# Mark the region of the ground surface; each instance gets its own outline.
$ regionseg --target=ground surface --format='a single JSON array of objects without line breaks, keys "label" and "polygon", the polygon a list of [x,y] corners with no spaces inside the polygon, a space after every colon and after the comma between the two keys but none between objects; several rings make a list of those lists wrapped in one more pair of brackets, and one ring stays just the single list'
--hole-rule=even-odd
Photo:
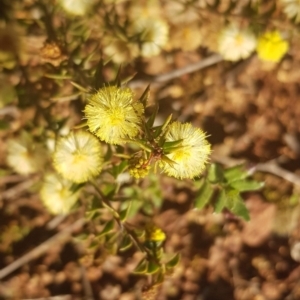
[{"label": "ground surface", "polygon": [[[254,54],[246,60],[233,63],[218,60],[210,66],[191,73],[186,72],[169,80],[152,84],[150,103],[160,103],[160,119],[173,113],[175,119],[201,127],[206,131],[213,148],[212,160],[228,166],[245,161],[248,168],[257,167],[254,177],[266,183],[262,191],[242,194],[252,217],[248,223],[228,214],[214,214],[210,206],[200,211],[191,210],[195,195],[191,188],[191,182],[183,183],[162,176],[158,182],[163,204],[154,218],[168,236],[164,246],[166,252],[181,252],[182,260],[162,284],[149,288],[149,281],[146,277],[130,274],[140,258],[140,254],[130,250],[116,255],[102,254],[101,249],[96,258],[91,260],[78,243],[67,237],[69,231],[75,236],[89,229],[80,221],[84,213],[80,209],[65,218],[51,216],[43,206],[36,191],[41,175],[23,176],[7,171],[0,179],[0,299],[46,299],[50,296],[57,300],[78,299],[118,299],[122,300],[139,299],[228,300],[293,300],[300,299],[300,227],[298,191],[300,182],[300,117],[299,88],[300,44],[296,39],[288,53],[279,64],[262,63]],[[8,139],[25,126],[31,128],[30,121],[41,116],[36,112],[48,106],[44,100],[36,104],[37,96],[46,99],[57,85],[40,74],[44,63],[40,50],[47,37],[32,19],[23,29],[22,36],[23,42],[28,44],[20,67],[3,71],[15,86],[22,85],[23,78],[27,75],[27,92],[32,91],[32,99],[27,95],[27,103],[17,100],[0,109],[0,118],[10,125],[0,131],[0,153],[1,169],[8,170],[5,160],[5,150]],[[138,59],[123,70],[125,76],[137,72],[136,76],[130,84],[139,96],[146,87],[149,77],[167,74],[215,55],[206,48],[199,48],[193,51],[171,50],[150,59]],[[56,102],[51,109],[61,117],[70,117],[70,125],[79,124],[81,117],[82,103],[78,99]],[[35,1],[26,1],[25,6],[19,5],[12,16],[19,22],[25,22]],[[6,267],[19,260],[23,258],[16,268],[6,271]],[[117,69],[109,66],[106,71],[108,78]],[[66,96],[71,85],[67,83],[62,89]],[[52,237],[54,241],[46,244],[44,248],[38,248]],[[291,195],[296,195],[296,201],[290,202]],[[269,162],[278,166],[273,170]]]}]

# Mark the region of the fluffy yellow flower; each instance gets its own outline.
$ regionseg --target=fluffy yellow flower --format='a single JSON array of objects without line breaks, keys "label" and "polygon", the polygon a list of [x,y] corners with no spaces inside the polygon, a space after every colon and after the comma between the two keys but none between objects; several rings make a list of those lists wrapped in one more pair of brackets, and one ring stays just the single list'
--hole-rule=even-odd
[{"label": "fluffy yellow flower", "polygon": [[69,134],[68,136],[60,138],[57,143],[55,151],[53,155],[53,164],[58,173],[59,173],[65,178],[77,183],[85,182],[99,174],[102,168],[103,159],[102,154],[101,143],[96,137],[89,133],[84,131],[77,131]]},{"label": "fluffy yellow flower", "polygon": [[45,206],[51,213],[56,214],[66,214],[70,212],[72,208],[79,198],[80,190],[74,191],[72,189],[73,183],[63,178],[57,174],[53,173],[50,173],[45,176],[40,192],[40,197]]},{"label": "fluffy yellow flower", "polygon": [[205,133],[201,129],[193,127],[190,123],[183,124],[179,122],[175,122],[168,126],[166,136],[166,142],[170,142],[182,140],[181,144],[173,149],[166,156],[174,162],[172,165],[165,161],[162,161],[162,171],[168,175],[179,179],[192,178],[201,174],[204,170],[210,154],[211,150],[210,144],[207,142]]},{"label": "fluffy yellow flower", "polygon": [[224,29],[221,33],[219,38],[218,49],[219,53],[223,56],[225,60],[236,61],[240,59],[245,59],[250,56],[255,49],[256,45],[256,38],[253,33],[246,29],[240,29],[237,25],[232,24]]},{"label": "fluffy yellow flower", "polygon": [[138,133],[140,128],[142,116],[144,112],[144,108],[141,102],[134,102],[132,90],[128,88],[121,88],[114,86],[102,87],[99,91],[91,96],[84,110],[87,123],[91,132],[96,134],[101,140],[111,144],[121,144],[123,143],[122,139],[135,137]]},{"label": "fluffy yellow flower", "polygon": [[257,50],[258,56],[261,60],[276,62],[280,61],[283,56],[285,55],[288,50],[289,46],[287,41],[282,38],[279,32],[275,30],[271,32],[267,32],[259,38],[257,46]]},{"label": "fluffy yellow flower", "polygon": [[40,144],[35,143],[30,135],[26,132],[22,132],[21,136],[17,139],[11,140],[8,141],[7,152],[7,162],[10,167],[16,172],[20,174],[26,175],[37,172],[42,170],[47,160],[47,152],[44,146]]}]

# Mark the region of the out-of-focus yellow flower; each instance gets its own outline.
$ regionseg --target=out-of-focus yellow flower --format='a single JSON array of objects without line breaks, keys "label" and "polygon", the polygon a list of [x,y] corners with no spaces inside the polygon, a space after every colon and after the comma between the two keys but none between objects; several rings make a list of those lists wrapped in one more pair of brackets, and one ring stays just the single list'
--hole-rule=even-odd
[{"label": "out-of-focus yellow flower", "polygon": [[99,174],[102,168],[103,161],[101,145],[100,141],[94,136],[91,133],[83,131],[77,131],[69,134],[68,136],[60,138],[57,143],[55,151],[53,155],[53,164],[58,173],[59,173],[65,178],[77,183],[79,183],[87,181]]},{"label": "out-of-focus yellow flower", "polygon": [[10,167],[16,172],[20,174],[26,175],[37,172],[43,170],[44,167],[47,160],[47,152],[44,146],[40,144],[34,142],[30,134],[24,131],[18,139],[9,140],[7,147],[7,162]]},{"label": "out-of-focus yellow flower", "polygon": [[105,37],[103,43],[105,45],[103,48],[103,52],[109,57],[116,63],[118,64],[125,63],[123,62],[128,63],[138,56],[139,52],[138,45],[125,40],[117,39],[118,38]]},{"label": "out-of-focus yellow flower", "polygon": [[276,62],[280,61],[282,57],[286,54],[289,48],[289,46],[288,42],[281,37],[280,33],[276,30],[275,31],[267,32],[259,38],[257,46],[257,50],[258,56],[261,60]]},{"label": "out-of-focus yellow flower", "polygon": [[284,7],[283,10],[287,17],[291,19],[295,18],[295,22],[298,23],[300,22],[300,1],[298,0],[281,0],[282,3]]},{"label": "out-of-focus yellow flower", "polygon": [[151,18],[154,16],[160,16],[162,12],[162,9],[159,1],[157,0],[134,0],[136,1],[131,1],[130,6],[129,13],[128,13],[131,19],[134,20],[144,18]]},{"label": "out-of-focus yellow flower", "polygon": [[58,0],[58,2],[65,11],[70,14],[81,16],[85,15],[89,10],[94,2],[94,0]]},{"label": "out-of-focus yellow flower", "polygon": [[221,33],[219,38],[218,49],[219,53],[223,56],[225,60],[236,61],[240,59],[244,59],[250,56],[255,49],[256,45],[256,38],[252,32],[246,29],[246,30],[238,28],[236,25],[232,24],[224,29]]},{"label": "out-of-focus yellow flower", "polygon": [[211,150],[210,145],[206,139],[206,135],[201,129],[193,127],[190,123],[174,122],[168,126],[165,138],[167,142],[172,142],[182,140],[179,146],[175,147],[165,155],[175,163],[171,164],[163,160],[161,161],[162,171],[166,173],[169,176],[181,179],[188,178],[193,178],[201,174],[204,170],[208,161]]},{"label": "out-of-focus yellow flower", "polygon": [[40,197],[45,206],[51,213],[56,214],[65,214],[69,213],[79,198],[80,190],[75,190],[77,191],[72,190],[73,183],[68,180],[63,178],[57,174],[53,173],[50,173],[45,176],[40,192]]},{"label": "out-of-focus yellow flower", "polygon": [[184,24],[177,27],[176,28],[175,26],[171,32],[170,44],[171,42],[172,47],[181,49],[185,51],[190,51],[194,50],[198,47],[199,47],[202,41],[202,35],[200,31],[199,27],[197,23],[193,23],[191,24]]},{"label": "out-of-focus yellow flower", "polygon": [[151,223],[146,225],[145,233],[145,239],[146,241],[157,242],[161,242],[165,240],[166,239],[166,235],[165,234],[160,228],[155,225]]},{"label": "out-of-focus yellow flower", "polygon": [[120,88],[116,86],[110,86],[102,88],[96,93],[91,96],[84,110],[88,125],[91,132],[96,134],[101,140],[111,144],[123,144],[123,139],[135,137],[138,133],[141,125],[142,116],[144,112],[144,108],[142,103],[133,100],[133,94],[130,88]]},{"label": "out-of-focus yellow flower", "polygon": [[168,20],[173,24],[183,24],[196,21],[200,19],[200,16],[199,11],[207,6],[207,4],[205,0],[194,0],[192,1],[165,1],[165,5],[164,10],[166,13]]},{"label": "out-of-focus yellow flower", "polygon": [[133,33],[138,34],[140,39],[141,47],[141,55],[144,57],[151,57],[157,55],[161,52],[162,47],[166,45],[168,38],[169,29],[167,24],[164,20],[157,18],[144,18],[142,19],[138,19],[133,25]]}]

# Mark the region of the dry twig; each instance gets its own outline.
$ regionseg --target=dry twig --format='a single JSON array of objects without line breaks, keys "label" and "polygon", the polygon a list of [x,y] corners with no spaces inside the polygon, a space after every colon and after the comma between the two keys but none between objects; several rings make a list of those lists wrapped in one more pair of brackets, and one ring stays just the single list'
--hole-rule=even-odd
[{"label": "dry twig", "polygon": [[148,84],[151,83],[151,85],[156,86],[163,82],[164,82],[177,78],[186,74],[192,73],[198,70],[200,70],[213,65],[223,60],[223,58],[218,54],[214,54],[196,63],[191,64],[186,66],[182,68],[176,69],[164,74],[156,76],[150,80],[138,80],[129,82],[128,85],[131,88],[138,88],[143,87]]},{"label": "dry twig", "polygon": [[19,268],[23,265],[37,258],[48,251],[53,246],[59,244],[57,243],[62,243],[66,242],[66,240],[70,238],[71,234],[75,231],[80,229],[85,223],[86,222],[84,218],[81,218],[58,233],[46,241],[15,261],[6,267],[1,270],[0,271],[0,279],[2,279],[7,276],[14,271]]}]

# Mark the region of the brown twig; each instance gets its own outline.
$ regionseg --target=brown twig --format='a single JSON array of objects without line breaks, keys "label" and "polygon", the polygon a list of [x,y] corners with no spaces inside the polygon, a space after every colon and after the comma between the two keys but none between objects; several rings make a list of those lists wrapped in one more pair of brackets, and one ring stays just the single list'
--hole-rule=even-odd
[{"label": "brown twig", "polygon": [[186,74],[192,73],[198,70],[200,70],[213,65],[217,63],[222,61],[224,59],[218,54],[214,54],[196,63],[191,64],[181,68],[173,70],[164,74],[156,76],[150,80],[138,80],[129,82],[128,85],[131,88],[139,88],[149,84],[150,83],[154,86],[160,85],[161,83],[177,78]]},{"label": "brown twig", "polygon": [[5,199],[7,200],[15,198],[19,196],[25,191],[31,187],[32,187],[32,185],[38,181],[39,177],[40,176],[30,177],[29,179],[22,182],[3,192],[0,196],[0,200]]},{"label": "brown twig", "polygon": [[66,242],[70,237],[73,232],[80,229],[85,223],[86,222],[84,218],[81,218],[76,221],[46,241],[12,263],[1,270],[0,271],[0,279],[2,279],[7,276],[14,271],[19,268],[23,265],[37,258],[45,253],[55,245]]}]

